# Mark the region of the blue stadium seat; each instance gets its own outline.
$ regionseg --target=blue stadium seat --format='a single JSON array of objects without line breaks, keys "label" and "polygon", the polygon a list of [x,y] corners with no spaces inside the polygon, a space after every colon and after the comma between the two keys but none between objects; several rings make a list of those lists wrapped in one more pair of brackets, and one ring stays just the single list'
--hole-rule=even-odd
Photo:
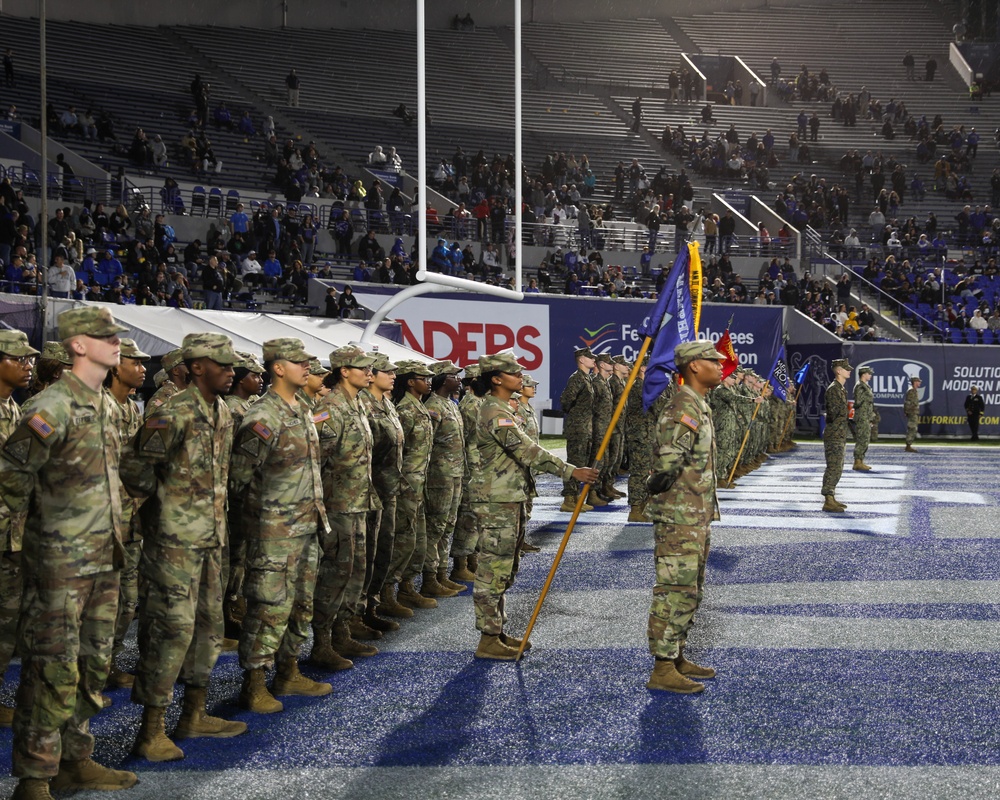
[{"label": "blue stadium seat", "polygon": [[983,332],[982,339],[982,344],[994,344],[996,340],[995,335],[993,331],[987,329]]},{"label": "blue stadium seat", "polygon": [[227,194],[225,210],[227,214],[235,213],[237,205],[240,201],[240,194],[238,190],[234,189],[230,189]]},{"label": "blue stadium seat", "polygon": [[950,335],[952,343],[959,344],[963,342],[963,332],[958,329],[950,329]]},{"label": "blue stadium seat", "polygon": [[204,216],[206,208],[206,192],[203,186],[196,186],[192,188],[191,207],[191,214]]},{"label": "blue stadium seat", "polygon": [[208,202],[207,216],[221,216],[223,205],[223,195],[221,189],[214,187],[209,191]]},{"label": "blue stadium seat", "polygon": [[964,331],[965,335],[965,342],[972,344],[977,344],[979,341],[979,339],[977,331],[971,328],[968,328]]}]

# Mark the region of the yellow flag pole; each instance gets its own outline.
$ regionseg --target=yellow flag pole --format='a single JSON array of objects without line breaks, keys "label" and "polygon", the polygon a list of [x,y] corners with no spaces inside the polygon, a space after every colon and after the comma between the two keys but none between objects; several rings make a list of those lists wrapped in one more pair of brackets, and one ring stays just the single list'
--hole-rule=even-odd
[{"label": "yellow flag pole", "polygon": [[[557,570],[591,485],[585,483],[579,496],[547,577],[518,650],[516,661],[520,660]],[[616,425],[622,413],[631,390],[635,382],[644,359],[653,339],[647,335],[636,358],[622,394],[613,413],[608,427],[596,454],[595,463],[601,460],[608,446]]]},{"label": "yellow flag pole", "polygon": [[727,483],[732,484],[732,480],[739,463],[740,458],[748,440],[749,435],[752,424],[757,414],[762,403],[757,403],[754,412],[748,425],[741,444],[739,451],[734,461],[732,469],[727,481]]}]

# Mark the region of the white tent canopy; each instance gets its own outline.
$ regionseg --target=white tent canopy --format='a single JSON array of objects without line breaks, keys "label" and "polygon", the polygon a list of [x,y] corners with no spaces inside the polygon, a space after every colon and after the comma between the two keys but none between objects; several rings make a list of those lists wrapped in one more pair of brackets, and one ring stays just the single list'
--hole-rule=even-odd
[{"label": "white tent canopy", "polygon": [[[185,335],[190,333],[213,332],[227,334],[233,341],[235,349],[252,352],[260,357],[262,343],[272,338],[295,337],[303,341],[307,350],[328,364],[330,350],[360,340],[363,329],[344,320],[323,318],[226,311],[215,311],[93,303],[93,305],[107,305],[117,320],[130,329],[127,335],[135,340],[138,347],[156,357],[180,346]],[[370,345],[391,359],[415,359],[427,364],[433,359],[377,334]],[[77,301],[52,299],[50,320],[54,323],[58,312],[84,304]]]}]

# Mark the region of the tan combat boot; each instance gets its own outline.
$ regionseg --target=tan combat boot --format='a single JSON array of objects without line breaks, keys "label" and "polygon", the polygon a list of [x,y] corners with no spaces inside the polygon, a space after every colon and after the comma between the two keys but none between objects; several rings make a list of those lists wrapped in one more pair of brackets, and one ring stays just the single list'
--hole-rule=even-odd
[{"label": "tan combat boot", "polygon": [[51,779],[49,789],[56,791],[97,790],[110,791],[130,788],[138,782],[137,776],[132,772],[115,770],[100,765],[89,758],[75,761],[60,761],[58,774]]},{"label": "tan combat boot", "polygon": [[437,581],[440,585],[457,592],[460,594],[468,590],[469,587],[462,583],[449,580],[447,568],[440,568],[437,573]]},{"label": "tan combat boot", "polygon": [[912,446],[913,445],[907,444],[905,448],[905,452],[919,452]]},{"label": "tan combat boot", "polygon": [[836,501],[833,495],[826,495],[824,498],[824,504],[822,508],[823,512],[841,513],[847,509]]},{"label": "tan combat boot", "polygon": [[397,599],[399,603],[411,609],[415,608],[428,609],[437,607],[437,603],[434,598],[425,596],[416,590],[413,584],[413,579],[408,579],[401,582],[397,593]]},{"label": "tan combat boot", "polygon": [[266,714],[277,713],[283,711],[283,704],[274,698],[266,686],[265,668],[260,668],[245,670],[243,681],[239,697],[239,706],[255,713]]},{"label": "tan combat boot", "polygon": [[224,636],[222,644],[222,652],[234,652],[238,651],[239,643],[238,639],[233,639],[225,637]]},{"label": "tan combat boot", "polygon": [[12,727],[14,715],[14,708],[9,706],[0,706],[0,727],[8,728]]},{"label": "tan combat boot", "polygon": [[609,502],[601,498],[598,493],[597,489],[592,487],[589,492],[586,503],[595,508],[604,507],[610,504]]},{"label": "tan combat boot", "polygon": [[368,657],[376,655],[380,651],[375,647],[358,641],[352,638],[346,620],[334,624],[332,631],[331,641],[333,649],[345,658],[358,657]]},{"label": "tan combat boot", "polygon": [[437,597],[448,598],[456,596],[460,593],[443,585],[438,582],[436,572],[423,572],[423,582],[420,590],[420,594],[426,597]]},{"label": "tan combat boot", "polygon": [[686,659],[684,655],[684,650],[682,646],[679,657],[673,661],[678,671],[681,675],[691,678],[701,680],[714,678],[716,675],[714,668],[699,665]]},{"label": "tan combat boot", "polygon": [[130,688],[134,685],[135,677],[133,674],[120,670],[112,660],[106,686],[117,688]]},{"label": "tan combat boot", "polygon": [[613,500],[616,499],[620,499],[626,497],[626,494],[617,490],[613,484],[609,482],[610,483],[605,484],[602,490],[602,494],[606,497],[608,497]]},{"label": "tan combat boot", "polygon": [[296,659],[290,658],[278,663],[275,677],[272,684],[272,694],[278,696],[306,696],[315,697],[329,695],[332,691],[332,684],[314,681],[301,673]]},{"label": "tan combat boot", "polygon": [[308,661],[312,666],[329,671],[339,671],[353,668],[353,662],[343,656],[333,649],[331,631],[320,629],[314,624],[313,628],[314,636],[314,644]]},{"label": "tan combat boot", "polygon": [[247,729],[246,723],[239,721],[232,721],[209,715],[206,710],[207,689],[199,687],[186,686],[181,716],[174,731],[174,739],[195,738],[231,738],[245,733]]},{"label": "tan combat boot", "polygon": [[468,556],[467,560],[468,568],[474,575],[478,568],[478,553],[473,553]]},{"label": "tan combat boot", "polygon": [[54,800],[52,795],[49,790],[49,781],[45,779],[21,778],[12,795],[12,800]]},{"label": "tan combat boot", "polygon": [[359,641],[371,641],[381,639],[382,635],[380,631],[370,627],[358,616],[353,616],[348,623],[348,629],[351,637]]},{"label": "tan combat boot", "polygon": [[533,543],[525,539],[522,543],[520,547],[520,553],[534,553],[541,552],[541,548]]},{"label": "tan combat boot", "polygon": [[517,659],[517,650],[504,644],[499,635],[490,635],[483,633],[474,655],[476,658],[492,660],[506,660],[511,661]]},{"label": "tan combat boot", "polygon": [[[559,509],[562,512],[571,513],[575,510],[576,504],[576,498],[572,497],[565,497],[564,500]],[[581,508],[581,513],[585,513],[594,509],[594,506],[586,502],[585,501]]]},{"label": "tan combat boot", "polygon": [[854,459],[853,471],[871,471],[872,468],[864,463],[862,459]]},{"label": "tan combat boot", "polygon": [[165,708],[145,706],[143,710],[141,725],[133,750],[133,754],[154,762],[163,762],[184,759],[184,752],[178,747],[166,736],[164,724]]},{"label": "tan combat boot", "polygon": [[399,624],[393,620],[378,616],[378,612],[379,606],[373,601],[369,599],[363,618],[366,625],[370,628],[382,633],[391,632],[399,630]]},{"label": "tan combat boot", "polygon": [[[520,649],[523,639],[511,636],[503,632],[499,634],[500,641],[505,645],[515,650],[515,651]],[[529,639],[524,648],[524,652],[530,651],[532,645]]]},{"label": "tan combat boot", "polygon": [[644,523],[649,521],[643,512],[642,505],[640,505],[630,507],[630,511],[628,517],[628,522]]},{"label": "tan combat boot", "polygon": [[679,673],[674,661],[657,659],[651,677],[647,685],[647,689],[667,691],[684,694],[701,693],[705,686],[690,679]]},{"label": "tan combat boot", "polygon": [[461,556],[453,558],[453,569],[449,578],[454,582],[471,582],[475,580],[475,574],[468,568],[468,557]]},{"label": "tan combat boot", "polygon": [[381,600],[379,609],[383,615],[401,619],[411,618],[414,614],[413,610],[402,605],[397,600],[395,583],[385,583],[380,594]]}]

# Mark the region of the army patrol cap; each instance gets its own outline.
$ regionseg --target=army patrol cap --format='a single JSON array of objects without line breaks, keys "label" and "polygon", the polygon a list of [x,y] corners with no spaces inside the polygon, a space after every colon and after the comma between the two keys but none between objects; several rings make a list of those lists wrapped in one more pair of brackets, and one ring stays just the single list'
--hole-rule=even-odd
[{"label": "army patrol cap", "polygon": [[48,341],[44,343],[40,358],[43,360],[57,361],[66,365],[72,365],[73,361],[72,358],[61,342],[57,341]]},{"label": "army patrol cap", "polygon": [[190,360],[205,357],[221,365],[234,365],[241,360],[233,348],[231,339],[223,334],[205,332],[186,335],[182,343],[183,360]]},{"label": "army patrol cap", "polygon": [[415,360],[407,359],[397,361],[397,373],[402,375],[411,374],[423,377],[432,377],[433,374],[424,363]]},{"label": "army patrol cap", "polygon": [[254,354],[243,351],[236,351],[242,361],[235,366],[245,368],[251,373],[260,375],[264,373],[264,368],[259,362]]},{"label": "army patrol cap", "polygon": [[95,306],[88,306],[66,310],[60,313],[57,319],[59,338],[63,341],[78,335],[86,335],[94,337],[105,337],[124,332],[129,329],[117,323],[109,309]]},{"label": "army patrol cap", "polygon": [[375,360],[372,366],[373,371],[384,372],[394,372],[398,371],[398,365],[390,361],[387,355],[383,353],[374,354]]},{"label": "army patrol cap", "polygon": [[517,374],[522,373],[523,369],[518,362],[514,351],[510,349],[506,349],[495,354],[479,356],[479,365],[482,375],[493,371],[497,371],[510,374]]},{"label": "army patrol cap", "polygon": [[678,370],[687,365],[697,360],[710,360],[723,361],[726,357],[717,351],[711,341],[699,340],[678,344],[674,350],[675,363]]},{"label": "army patrol cap", "polygon": [[153,379],[154,387],[158,389],[168,380],[168,375],[165,370],[161,369],[154,375]]},{"label": "army patrol cap", "polygon": [[144,361],[149,360],[151,356],[145,353],[138,348],[134,340],[127,338],[120,339],[120,356]]},{"label": "army patrol cap", "polygon": [[[23,332],[19,330],[0,330],[0,353],[13,357],[21,357],[25,356],[38,355],[39,351],[31,347],[27,335]],[[62,348],[61,344],[58,345]]]},{"label": "army patrol cap", "polygon": [[574,348],[574,357],[577,358],[581,357],[596,358],[592,352],[589,347],[583,347],[581,348]]},{"label": "army patrol cap", "polygon": [[524,387],[529,388],[537,387],[538,383],[530,374],[526,373],[522,373],[522,382]]},{"label": "army patrol cap", "polygon": [[446,375],[456,375],[463,370],[450,360],[443,360],[431,363],[428,368],[435,376]]},{"label": "army patrol cap", "polygon": [[848,359],[843,358],[841,359],[836,359],[831,362],[831,366],[833,369],[840,368],[850,371],[854,370],[850,364]]},{"label": "army patrol cap", "polygon": [[330,364],[332,369],[344,367],[354,367],[359,368],[372,367],[377,359],[377,356],[371,355],[364,351],[361,347],[354,345],[346,345],[330,352]]},{"label": "army patrol cap", "polygon": [[182,349],[178,348],[169,352],[161,357],[161,364],[163,369],[168,373],[182,363],[184,358]]},{"label": "army patrol cap", "polygon": [[332,371],[324,367],[318,358],[314,357],[309,360],[309,374],[314,375],[324,375],[328,374]]},{"label": "army patrol cap", "polygon": [[864,367],[859,368],[858,373],[859,376],[865,374],[874,374],[873,368],[866,366],[862,366]]},{"label": "army patrol cap", "polygon": [[478,362],[470,364],[464,368],[464,378],[467,379],[472,380],[480,377],[481,371]]},{"label": "army patrol cap", "polygon": [[315,357],[306,351],[304,344],[299,338],[276,338],[264,342],[262,346],[264,363],[279,360],[285,360],[295,363],[306,362]]}]

